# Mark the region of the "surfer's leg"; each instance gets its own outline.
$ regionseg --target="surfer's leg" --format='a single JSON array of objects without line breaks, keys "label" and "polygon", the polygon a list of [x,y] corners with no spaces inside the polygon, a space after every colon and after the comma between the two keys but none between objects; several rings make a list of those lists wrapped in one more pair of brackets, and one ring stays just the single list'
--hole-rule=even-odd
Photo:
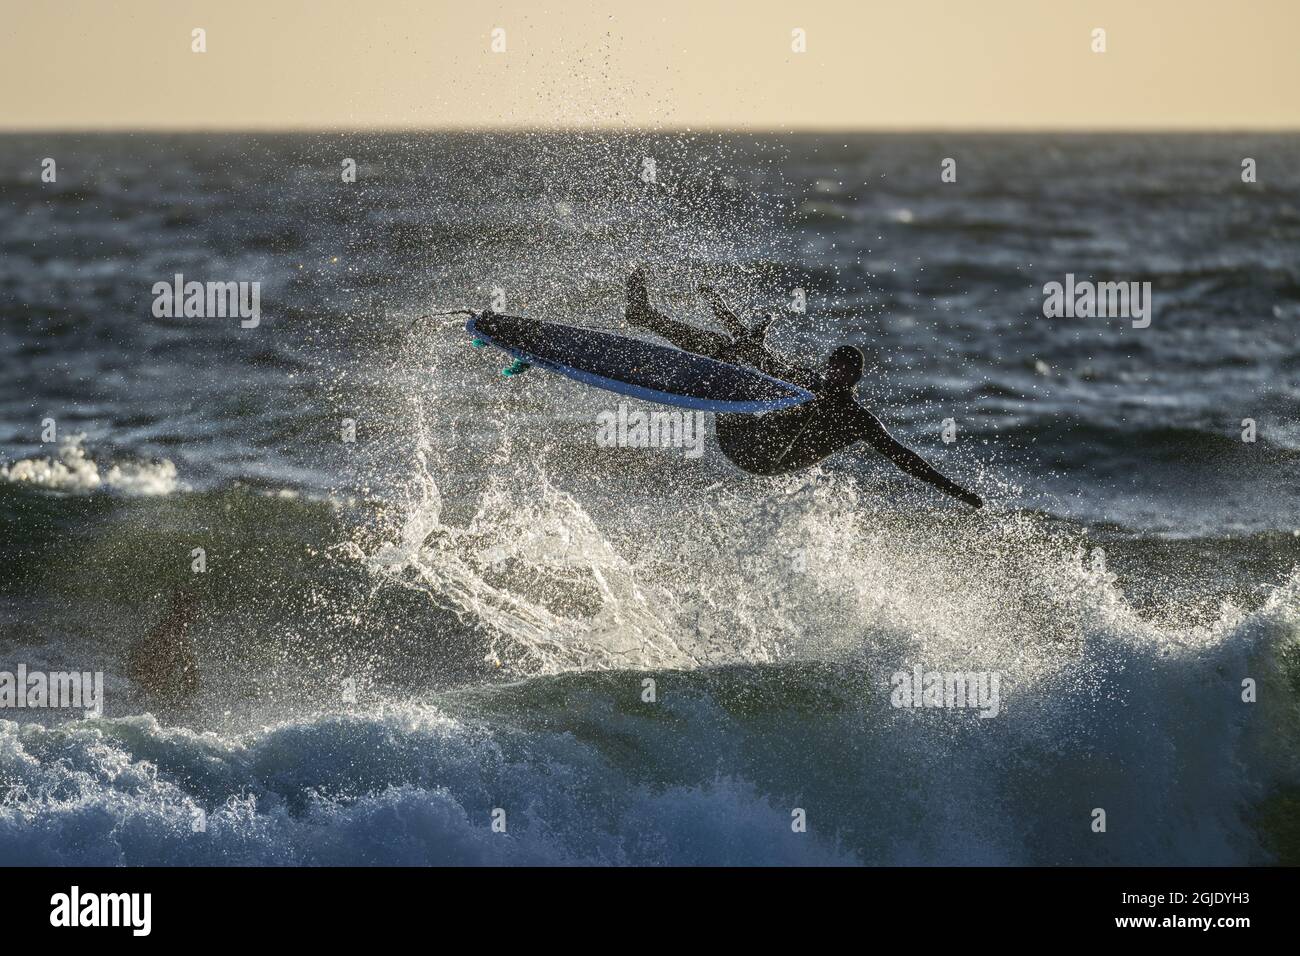
[{"label": "surfer's leg", "polygon": [[629,277],[627,283],[627,295],[626,318],[631,325],[645,329],[668,340],[676,347],[689,352],[724,361],[735,361],[736,351],[733,341],[725,336],[670,319],[654,309],[649,300],[644,271],[638,267]]}]

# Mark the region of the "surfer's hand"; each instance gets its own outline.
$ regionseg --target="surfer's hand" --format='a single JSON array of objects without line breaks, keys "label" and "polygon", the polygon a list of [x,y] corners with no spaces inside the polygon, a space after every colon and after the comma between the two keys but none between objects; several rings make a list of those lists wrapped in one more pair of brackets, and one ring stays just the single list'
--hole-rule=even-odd
[{"label": "surfer's hand", "polygon": [[717,291],[707,284],[698,285],[698,291],[708,299],[712,310],[734,341],[744,338],[748,331],[744,324],[734,312],[730,309]]}]

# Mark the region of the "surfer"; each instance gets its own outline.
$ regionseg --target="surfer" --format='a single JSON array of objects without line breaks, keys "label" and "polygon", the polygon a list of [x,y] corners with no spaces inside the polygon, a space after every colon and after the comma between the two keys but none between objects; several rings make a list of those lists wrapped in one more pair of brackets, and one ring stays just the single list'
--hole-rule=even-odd
[{"label": "surfer", "polygon": [[197,618],[199,603],[195,594],[182,588],[172,593],[168,610],[160,622],[130,648],[127,657],[127,674],[150,698],[168,706],[179,706],[193,696],[200,684],[197,653],[191,630]]},{"label": "surfer", "polygon": [[628,278],[626,316],[628,323],[663,337],[680,349],[726,362],[751,366],[771,376],[808,389],[817,397],[798,406],[761,415],[718,414],[715,428],[720,448],[735,465],[755,475],[775,475],[803,469],[859,442],[865,442],[899,469],[978,509],[984,505],[981,497],[946,478],[915,453],[891,437],[881,422],[854,399],[853,390],[863,374],[864,360],[860,349],[847,345],[834,349],[820,373],[784,360],[765,343],[774,314],[752,328],[747,326],[711,287],[699,287],[727,334],[709,331],[670,319],[651,306],[644,271],[638,267]]}]

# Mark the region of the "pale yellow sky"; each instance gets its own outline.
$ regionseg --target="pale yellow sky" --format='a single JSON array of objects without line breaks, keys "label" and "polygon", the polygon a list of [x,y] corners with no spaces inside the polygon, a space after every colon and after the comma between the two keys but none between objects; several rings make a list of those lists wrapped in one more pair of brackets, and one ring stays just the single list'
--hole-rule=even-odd
[{"label": "pale yellow sky", "polygon": [[[474,2],[439,0],[0,0],[0,129],[212,129],[538,126],[955,129],[1300,129],[1300,0],[660,0]],[[191,30],[206,29],[207,53],[191,53]],[[792,53],[792,30],[806,31],[807,53]],[[1105,29],[1107,52],[1092,53],[1092,30]],[[491,52],[492,30],[505,29],[505,53]]]}]

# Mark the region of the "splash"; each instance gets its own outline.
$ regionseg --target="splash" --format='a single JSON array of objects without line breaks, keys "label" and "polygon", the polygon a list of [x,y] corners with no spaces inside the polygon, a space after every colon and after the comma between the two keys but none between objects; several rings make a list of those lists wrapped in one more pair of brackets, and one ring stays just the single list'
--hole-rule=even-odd
[{"label": "splash", "polygon": [[486,660],[528,674],[622,667],[690,667],[697,661],[674,640],[664,611],[656,608],[655,596],[640,584],[636,569],[603,538],[597,525],[573,496],[557,489],[543,474],[524,502],[513,493],[506,478],[492,477],[472,518],[462,526],[443,520],[443,498],[429,467],[430,446],[426,441],[415,453],[417,473],[409,485],[398,540],[380,547],[369,560],[379,574],[425,590],[464,618],[484,623],[492,633]]},{"label": "splash", "polygon": [[[890,672],[917,662],[938,670],[965,668],[1000,672],[1024,693],[1062,679],[1089,682],[1088,671],[1127,653],[1209,655],[1232,633],[1241,609],[1226,603],[1208,624],[1189,612],[1197,597],[1174,585],[1155,587],[1166,599],[1140,611],[1123,589],[1132,582],[1095,561],[1088,530],[1027,512],[968,512],[934,503],[925,490],[890,476],[869,479],[835,468],[762,481],[686,469],[681,459],[663,463],[632,494],[620,482],[639,467],[637,453],[590,455],[575,469],[581,451],[558,428],[540,433],[507,408],[478,439],[493,446],[480,486],[457,485],[455,501],[446,501],[441,487],[453,465],[464,472],[463,449],[444,450],[427,430],[424,399],[415,403],[413,432],[421,437],[390,539],[366,554],[380,580],[416,589],[492,634],[489,660],[520,676],[594,670],[680,668],[800,661],[865,664]],[[1287,609],[1296,599],[1285,587],[1268,599]]]}]

